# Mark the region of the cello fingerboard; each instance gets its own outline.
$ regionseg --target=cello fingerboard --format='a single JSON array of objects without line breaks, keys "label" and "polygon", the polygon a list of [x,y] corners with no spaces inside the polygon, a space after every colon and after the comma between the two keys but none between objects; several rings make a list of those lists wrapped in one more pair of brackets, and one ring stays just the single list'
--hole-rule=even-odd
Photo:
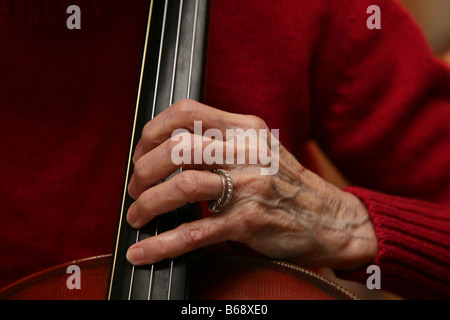
[{"label": "cello fingerboard", "polygon": [[185,221],[192,219],[195,214],[195,207],[190,205],[160,216],[139,230],[131,229],[126,220],[126,214],[133,201],[126,190],[134,169],[131,159],[144,125],[169,106],[179,100],[187,98],[200,101],[202,93],[208,18],[208,0],[151,0],[149,4],[149,13],[136,106],[135,118],[131,137],[130,148],[119,218],[107,297],[110,300],[124,300],[128,299],[139,300],[151,299],[160,300],[174,300],[187,298],[187,274],[188,266],[186,257],[165,260],[157,264],[135,268],[126,259],[126,253],[129,247],[139,241],[174,228]]}]

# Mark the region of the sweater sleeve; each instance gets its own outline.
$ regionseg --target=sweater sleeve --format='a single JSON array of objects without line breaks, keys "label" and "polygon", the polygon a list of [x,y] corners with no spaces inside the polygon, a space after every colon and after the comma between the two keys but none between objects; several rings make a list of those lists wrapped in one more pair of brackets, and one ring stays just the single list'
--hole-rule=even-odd
[{"label": "sweater sleeve", "polygon": [[[422,34],[407,13],[393,1],[363,1],[339,1],[339,6],[333,2],[329,21],[323,31],[313,66],[312,86],[313,136],[354,187],[344,189],[360,198],[366,204],[377,234],[379,243],[379,252],[372,264],[377,264],[381,269],[382,288],[392,291],[406,298],[423,298],[450,297],[450,97],[450,70],[432,54]],[[370,30],[366,27],[367,7],[375,3],[381,8],[381,30]],[[366,281],[368,274],[360,271],[350,274],[338,274],[342,277]]]},{"label": "sweater sleeve", "polygon": [[[372,264],[380,267],[381,275],[381,288],[398,294],[404,298],[413,299],[441,299],[450,297],[450,238],[449,234],[450,222],[448,207],[421,201],[392,196],[356,187],[350,187],[345,189],[358,197],[367,205],[369,214],[373,222],[378,240],[378,253]],[[364,268],[351,273],[336,272],[340,277],[365,283],[369,276]]]}]

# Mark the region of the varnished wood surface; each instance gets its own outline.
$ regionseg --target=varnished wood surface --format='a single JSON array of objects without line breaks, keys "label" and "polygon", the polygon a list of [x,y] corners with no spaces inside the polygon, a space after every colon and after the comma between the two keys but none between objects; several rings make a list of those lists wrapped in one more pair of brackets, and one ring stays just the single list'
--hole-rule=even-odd
[{"label": "varnished wood surface", "polygon": [[[355,297],[309,274],[278,264],[272,260],[259,258],[212,254],[197,254],[191,260],[189,291],[189,299],[196,300],[325,300],[352,299]],[[106,298],[111,262],[111,256],[107,255],[73,262],[49,269],[26,278],[0,291],[0,299],[21,300],[102,300]],[[81,270],[81,289],[69,289],[66,283],[71,274],[66,273],[69,265],[78,265]]]},{"label": "varnished wood surface", "polygon": [[[104,256],[94,257],[86,259],[74,261],[48,269],[25,278],[8,286],[0,291],[0,299],[4,300],[8,299],[13,300],[98,300],[105,299],[108,282],[111,263],[111,254]],[[81,281],[81,289],[69,289],[67,285],[67,280],[72,275],[67,273],[67,268],[71,265],[76,265],[80,267]]]}]

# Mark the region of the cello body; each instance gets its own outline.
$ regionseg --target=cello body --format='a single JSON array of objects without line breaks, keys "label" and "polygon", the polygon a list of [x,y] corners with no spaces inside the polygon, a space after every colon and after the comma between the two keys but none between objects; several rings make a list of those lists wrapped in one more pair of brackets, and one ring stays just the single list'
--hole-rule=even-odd
[{"label": "cello body", "polygon": [[[355,300],[359,299],[355,294],[317,273],[285,262],[256,257],[230,255],[213,252],[200,252],[192,254],[190,262],[188,300]],[[103,300],[107,297],[107,293],[111,264],[111,255],[105,255],[72,262],[48,269],[26,278],[7,287],[0,291],[0,300]],[[81,271],[81,285],[79,289],[70,289],[67,283],[70,279],[71,274],[66,272],[70,265],[77,265]]]}]

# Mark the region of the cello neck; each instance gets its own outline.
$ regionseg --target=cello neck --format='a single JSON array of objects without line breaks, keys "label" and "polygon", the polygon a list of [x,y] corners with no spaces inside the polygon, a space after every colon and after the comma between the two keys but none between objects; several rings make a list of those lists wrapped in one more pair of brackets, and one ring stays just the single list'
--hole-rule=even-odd
[{"label": "cello neck", "polygon": [[184,257],[162,261],[156,264],[142,267],[134,267],[126,259],[126,253],[129,247],[137,242],[176,227],[184,219],[188,219],[194,215],[194,208],[190,205],[160,216],[139,230],[131,229],[126,220],[126,213],[133,202],[127,192],[127,187],[133,171],[132,155],[145,124],[176,101],[187,98],[199,101],[202,96],[203,80],[208,18],[208,0],[150,0],[149,12],[136,105],[135,115],[130,144],[130,148],[114,249],[108,290],[106,299],[135,300],[150,299],[165,300],[187,298],[187,263]]}]

